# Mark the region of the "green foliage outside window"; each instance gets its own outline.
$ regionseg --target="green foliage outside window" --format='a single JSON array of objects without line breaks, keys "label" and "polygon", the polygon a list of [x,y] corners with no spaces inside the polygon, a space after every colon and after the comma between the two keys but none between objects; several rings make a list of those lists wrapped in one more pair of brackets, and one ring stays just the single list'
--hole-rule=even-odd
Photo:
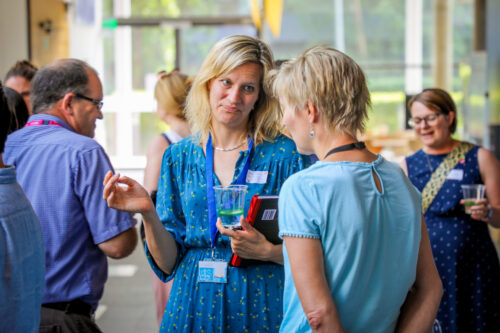
[{"label": "green foliage outside window", "polygon": [[[405,63],[405,1],[397,0],[343,0],[343,7],[345,52],[358,62],[366,72],[369,88],[374,96],[397,96],[389,100],[385,99],[373,98],[373,109],[367,129],[376,131],[382,128],[392,133],[402,128],[401,114],[404,115]],[[336,47],[340,44],[335,38],[335,0],[328,1],[318,0],[284,0],[281,35],[278,39],[271,35],[268,28],[264,26],[261,37],[269,43],[277,59],[285,59],[294,57],[308,47],[318,44],[326,44]],[[161,27],[133,28],[133,89],[142,90],[146,88],[146,75],[163,70],[172,70],[175,65],[175,36],[173,27],[159,26]],[[156,17],[237,16],[250,15],[249,0],[131,0],[132,15],[138,17]],[[253,34],[251,30],[230,30],[237,27],[195,26],[181,29],[181,49],[180,70],[193,75],[214,42],[232,31],[242,33]],[[458,63],[472,54],[473,18],[473,1],[462,0],[453,2],[453,54],[455,66],[452,86],[455,93],[462,90],[462,82],[458,74]],[[434,0],[423,0],[423,87],[431,87],[433,80],[431,70],[434,27]],[[113,14],[113,0],[103,0],[104,16]],[[112,43],[107,42],[104,48],[106,54],[111,55],[113,48]]]}]

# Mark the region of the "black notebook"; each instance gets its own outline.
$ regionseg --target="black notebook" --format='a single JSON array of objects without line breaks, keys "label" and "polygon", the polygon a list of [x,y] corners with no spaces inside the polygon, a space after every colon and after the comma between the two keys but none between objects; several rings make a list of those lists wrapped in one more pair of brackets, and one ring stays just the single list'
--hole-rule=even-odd
[{"label": "black notebook", "polygon": [[[263,196],[255,195],[252,198],[246,221],[265,236],[267,240],[274,244],[282,244],[282,239],[277,235],[279,234],[278,217],[278,195]],[[264,264],[270,262],[250,259],[245,259],[233,254],[230,261],[230,265],[236,267],[246,267],[250,265]]]}]

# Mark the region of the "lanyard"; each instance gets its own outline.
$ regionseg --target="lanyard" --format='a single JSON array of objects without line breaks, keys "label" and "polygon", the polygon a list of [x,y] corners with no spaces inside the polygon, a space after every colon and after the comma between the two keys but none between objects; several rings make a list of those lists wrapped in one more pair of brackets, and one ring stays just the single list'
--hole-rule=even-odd
[{"label": "lanyard", "polygon": [[[207,190],[208,213],[209,223],[210,236],[212,248],[215,248],[216,240],[216,236],[218,231],[216,226],[217,218],[216,210],[214,186],[213,165],[213,150],[212,137],[210,132],[206,146],[206,168]],[[253,144],[253,139],[250,138],[248,142],[248,154],[242,170],[235,184],[237,185],[241,185],[245,184],[246,180],[246,176],[248,172],[250,164],[252,150]]]},{"label": "lanyard", "polygon": [[62,127],[65,127],[60,124],[54,121],[50,120],[37,120],[35,121],[31,121],[26,124],[25,125],[24,127],[34,126],[43,125],[54,125]]},{"label": "lanyard", "polygon": [[356,143],[345,144],[347,145],[340,146],[329,151],[324,158],[325,159],[329,156],[336,153],[346,151],[357,149],[362,149],[366,148],[366,146],[364,142],[354,142]]}]

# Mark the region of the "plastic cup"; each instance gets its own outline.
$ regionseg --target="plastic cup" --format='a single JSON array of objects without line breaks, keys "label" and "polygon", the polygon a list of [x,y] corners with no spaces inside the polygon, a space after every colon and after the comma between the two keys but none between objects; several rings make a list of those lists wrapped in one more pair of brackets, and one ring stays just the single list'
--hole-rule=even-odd
[{"label": "plastic cup", "polygon": [[247,190],[247,185],[230,185],[226,187],[220,186],[214,186],[217,216],[221,218],[222,225],[227,228],[232,228],[241,227],[240,218],[244,212],[245,195]]},{"label": "plastic cup", "polygon": [[481,184],[470,184],[466,185],[461,186],[463,194],[464,203],[465,209],[466,214],[471,214],[471,207],[475,205],[476,205],[476,201],[484,198],[485,190],[485,185]]}]

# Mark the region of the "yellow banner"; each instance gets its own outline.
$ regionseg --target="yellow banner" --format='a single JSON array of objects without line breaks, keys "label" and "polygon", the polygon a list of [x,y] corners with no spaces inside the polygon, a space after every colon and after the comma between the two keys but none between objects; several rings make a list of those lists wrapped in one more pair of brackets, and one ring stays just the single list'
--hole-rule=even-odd
[{"label": "yellow banner", "polygon": [[264,15],[265,19],[269,26],[271,31],[275,37],[279,37],[280,35],[282,17],[283,7],[283,0],[264,0]]},{"label": "yellow banner", "polygon": [[272,33],[275,37],[279,37],[280,35],[282,16],[283,8],[283,4],[284,0],[250,0],[251,17],[255,26],[259,31],[262,27],[262,20],[265,20],[269,26]]},{"label": "yellow banner", "polygon": [[259,30],[261,29],[262,20],[261,19],[261,11],[259,3],[261,1],[257,0],[250,0],[251,14],[252,20],[256,28]]}]

